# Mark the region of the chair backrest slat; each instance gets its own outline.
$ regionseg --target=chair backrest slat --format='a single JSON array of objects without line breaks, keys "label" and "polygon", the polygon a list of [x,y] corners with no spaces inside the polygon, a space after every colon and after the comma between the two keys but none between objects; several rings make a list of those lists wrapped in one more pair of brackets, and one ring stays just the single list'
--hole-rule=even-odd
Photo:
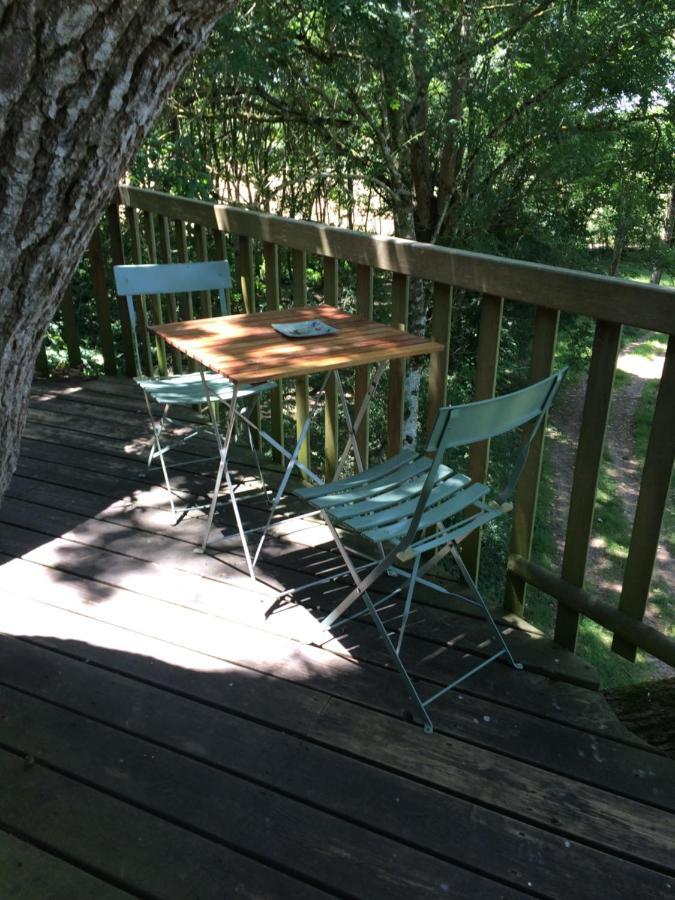
[{"label": "chair backrest slat", "polygon": [[133,296],[142,294],[181,293],[208,290],[229,290],[232,286],[229,264],[225,260],[208,262],[135,265],[122,265],[114,267],[115,281],[118,294],[125,296]]},{"label": "chair backrest slat", "polygon": [[220,314],[224,316],[228,314],[228,293],[232,286],[230,268],[227,260],[193,263],[147,264],[119,265],[113,267],[116,288],[118,295],[126,297],[131,327],[135,362],[138,376],[143,372],[138,341],[137,318],[134,302],[134,297],[145,295],[178,294],[189,294],[193,292],[218,290]]},{"label": "chair backrest slat", "polygon": [[552,403],[559,386],[567,370],[563,369],[547,378],[527,387],[502,396],[454,407],[444,407],[440,409],[430,437],[427,452],[435,452],[492,438],[517,428],[536,418],[544,415]]}]

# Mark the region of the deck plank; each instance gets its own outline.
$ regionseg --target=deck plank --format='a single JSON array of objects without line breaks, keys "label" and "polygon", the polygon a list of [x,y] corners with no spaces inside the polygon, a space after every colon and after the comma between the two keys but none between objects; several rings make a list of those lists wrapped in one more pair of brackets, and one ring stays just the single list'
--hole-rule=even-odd
[{"label": "deck plank", "polygon": [[0,829],[0,883],[4,900],[73,900],[77,898],[95,898],[99,900],[129,900],[133,895],[110,884],[76,866]]},{"label": "deck plank", "polygon": [[[675,809],[675,783],[668,789],[669,764],[656,754],[619,746],[603,737],[579,733],[552,722],[542,731],[541,722],[530,714],[502,707],[487,700],[472,703],[469,713],[462,694],[455,692],[445,697],[436,716],[437,728],[490,749],[499,748],[521,759],[610,789],[625,781],[625,772],[632,771],[635,778],[627,781],[622,791],[637,799],[647,798],[667,808]],[[164,565],[145,565],[139,575],[129,571],[129,562],[118,558],[118,553],[103,553],[106,540],[99,540],[98,569],[93,575],[104,587],[108,601],[102,614],[110,614],[110,601],[114,598],[134,611],[127,627],[133,627],[133,618],[147,608],[144,619],[162,619],[162,603],[168,602],[225,620],[209,628],[226,627],[230,639],[250,644],[250,628],[266,631],[265,644],[275,658],[297,652],[292,640],[303,622],[296,605],[281,616],[273,616],[265,621],[251,601],[250,591],[228,588],[227,607],[223,605],[222,585],[209,579],[188,579],[183,572],[163,573]],[[91,548],[61,539],[31,550],[20,539],[33,533],[9,526],[0,537],[0,550],[21,549],[30,561],[46,566],[55,565],[79,576],[92,577]],[[347,641],[342,637],[321,639],[325,649],[335,648],[336,655],[344,655],[344,646],[350,647],[350,656],[386,667],[387,659],[371,625],[353,623]],[[412,673],[435,677],[434,688],[451,674],[465,671],[468,663],[452,647],[431,655],[425,641],[410,639],[409,644],[423,665],[412,664]],[[387,689],[388,708],[397,708],[396,693],[397,678],[392,672],[372,671],[369,685],[364,678],[363,696],[382,694],[385,677],[393,687]],[[28,570],[23,559],[23,587],[39,596],[44,590],[42,580],[31,586],[31,579],[39,577],[38,572]],[[13,508],[11,500],[0,514],[0,520],[9,521]],[[144,595],[128,602],[118,588]],[[73,519],[66,515],[57,520],[64,529]],[[78,585],[86,598],[87,581],[80,581]],[[194,633],[196,625],[185,624],[184,631]],[[175,621],[180,622],[179,610],[170,611]],[[125,624],[123,610],[115,620]],[[343,690],[338,678],[335,691]],[[106,538],[115,547],[114,535]],[[179,623],[173,631],[182,631]],[[48,571],[42,575],[49,581]]]},{"label": "deck plank", "polygon": [[[637,740],[614,718],[600,693],[570,682],[592,683],[577,660],[552,665],[550,644],[517,618],[510,641],[528,660],[530,671],[518,672],[500,664],[485,669],[435,706],[435,734],[410,723],[407,700],[368,620],[329,635],[317,632],[317,614],[332,607],[343,587],[302,590],[264,617],[276,589],[304,585],[315,574],[336,565],[324,531],[309,519],[283,521],[265,545],[261,585],[245,577],[241,548],[229,536],[232,520],[226,505],[219,516],[221,535],[206,556],[195,553],[204,520],[193,514],[176,527],[165,509],[165,494],[145,465],[148,434],[142,397],[130,379],[36,381],[19,467],[0,514],[0,866],[33,858],[37,881],[34,893],[58,897],[59,878],[103,885],[97,896],[672,897],[675,847],[675,765]],[[446,605],[431,593],[423,595],[406,639],[412,669],[429,691],[486,652],[485,633],[458,601]],[[183,498],[208,495],[211,478],[194,454],[210,447],[209,441],[184,450]],[[242,451],[237,467],[247,483],[240,500],[249,526],[264,518],[264,501]],[[53,895],[40,885],[54,871]],[[446,637],[441,627],[449,623],[461,637]],[[289,514],[301,508],[295,499],[287,504]]]},{"label": "deck plank", "polygon": [[148,896],[183,900],[199,891],[199,897],[222,900],[222,896],[261,897],[278,897],[284,886],[290,896],[320,897],[323,892],[232,850],[213,839],[209,839],[51,769],[38,762],[27,766],[23,754],[0,750],[0,778],[3,784],[3,802],[0,808],[0,822],[3,827],[18,831],[54,854],[65,856],[74,864],[97,872],[134,894],[140,892]]},{"label": "deck plank", "polygon": [[[507,870],[513,886],[532,887],[545,896],[569,896],[579,876],[599,894],[611,883],[635,890],[648,889],[651,896],[668,896],[665,877],[625,861],[618,862],[581,843],[562,839],[525,823],[413,781],[271,727],[227,714],[151,687],[17,641],[13,647],[5,640],[1,645],[5,660],[0,677],[7,684],[7,673],[30,694],[141,737],[284,792],[421,849],[426,848],[445,859],[476,868],[499,878]],[[74,741],[90,749],[94,747],[85,730],[94,726],[74,718],[63,736],[58,728],[49,727],[48,747],[40,749],[51,710],[41,704],[33,712],[25,705],[15,704],[13,731],[52,761],[60,754],[70,760]],[[449,840],[446,831],[449,822],[462,822],[462,841]],[[214,673],[212,696],[216,696],[224,675]],[[125,654],[116,654],[115,668],[126,668]],[[391,816],[391,805],[406,811],[404,816]],[[109,697],[124,697],[124,703],[109,703]],[[485,859],[486,842],[491,848],[490,859]],[[320,716],[320,708],[314,708],[314,720]]]},{"label": "deck plank", "polygon": [[[453,894],[459,898],[514,898],[522,895],[482,877],[324,811],[308,803],[302,803],[227,771],[228,759],[237,749],[229,744],[223,747],[222,763],[207,765],[190,757],[19,693],[2,691],[4,715],[2,726],[3,742],[22,754],[30,752],[40,764],[71,773],[81,780],[165,820],[180,821],[183,828],[252,857],[264,855],[268,864],[275,864],[297,878],[324,885],[330,891],[361,897],[385,895],[406,900],[411,897],[438,897],[440,884],[453,884]],[[183,723],[183,732],[197,746],[201,741],[202,731],[192,731],[190,719]],[[281,761],[285,767],[293,764],[293,755],[287,754]],[[247,751],[255,752],[255,743]]]}]

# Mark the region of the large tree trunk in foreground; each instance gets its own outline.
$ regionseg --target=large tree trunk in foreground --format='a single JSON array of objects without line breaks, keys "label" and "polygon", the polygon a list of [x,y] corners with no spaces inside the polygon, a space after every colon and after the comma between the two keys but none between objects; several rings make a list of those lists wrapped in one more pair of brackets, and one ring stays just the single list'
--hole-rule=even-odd
[{"label": "large tree trunk in foreground", "polygon": [[46,329],[108,200],[187,63],[202,45],[215,21],[234,4],[234,0],[0,0],[0,275],[0,501],[16,467],[18,450],[36,358]]}]

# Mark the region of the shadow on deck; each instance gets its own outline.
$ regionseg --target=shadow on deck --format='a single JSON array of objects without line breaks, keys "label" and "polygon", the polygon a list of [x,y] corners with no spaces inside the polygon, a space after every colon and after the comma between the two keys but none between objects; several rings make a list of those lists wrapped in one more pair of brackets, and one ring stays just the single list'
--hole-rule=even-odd
[{"label": "shadow on deck", "polygon": [[[339,896],[352,898],[675,897],[675,763],[640,742],[619,724],[594,686],[594,674],[583,662],[554,649],[539,633],[514,619],[509,640],[527,667],[519,673],[500,663],[489,667],[434,705],[435,734],[428,736],[410,720],[407,699],[373,629],[365,620],[327,637],[317,629],[317,610],[332,609],[339,588],[315,589],[265,615],[277,590],[301,585],[336,563],[322,528],[309,519],[282,522],[266,547],[259,585],[250,582],[225,509],[209,555],[195,554],[203,519],[195,515],[175,527],[164,506],[164,491],[146,477],[143,455],[147,434],[141,398],[126,379],[37,383],[17,474],[0,513],[0,759],[3,802],[0,806],[0,869],[4,896],[20,898],[141,897],[188,898]],[[491,650],[486,627],[464,611],[443,609],[431,594],[411,628],[412,670],[433,689]],[[250,527],[265,521],[264,503],[243,466],[242,505]],[[207,491],[211,480],[184,473],[185,484]]]}]

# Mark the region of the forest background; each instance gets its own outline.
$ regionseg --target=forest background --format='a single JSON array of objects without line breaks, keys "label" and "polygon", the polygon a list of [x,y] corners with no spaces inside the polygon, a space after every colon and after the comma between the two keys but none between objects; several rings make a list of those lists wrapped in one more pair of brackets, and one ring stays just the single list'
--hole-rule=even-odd
[{"label": "forest background", "polygon": [[[675,205],[675,7],[660,0],[542,0],[538,2],[379,2],[375,0],[260,0],[221,20],[204,50],[187,71],[133,165],[130,181],[162,191],[455,247],[673,285]],[[589,587],[614,602],[630,534],[630,503],[616,487],[626,470],[611,454],[611,430],[629,416],[630,450],[642,459],[654,400],[654,369],[666,346],[660,336],[626,328],[623,357],[646,362],[644,371],[630,363],[620,366],[605,467],[601,477],[593,542],[600,571],[590,570]],[[573,367],[547,453],[534,557],[555,568],[565,524],[557,520],[557,500],[566,490],[564,445],[574,446],[575,387],[584,381],[593,335],[591,319],[563,316],[557,361]],[[478,328],[478,297],[455,291],[448,395],[453,403],[471,398]],[[521,385],[527,377],[532,322],[522,306],[508,303],[501,349],[498,392]],[[602,630],[584,620],[579,648],[600,670],[606,686],[661,673],[642,656],[634,667],[607,651]],[[669,634],[675,631],[675,601],[667,573],[675,551],[675,514],[672,496],[662,532],[663,563],[654,580],[650,619]],[[494,600],[501,599],[507,536],[497,528],[487,534],[480,581]],[[425,368],[409,368],[406,387],[406,441],[416,443],[425,405]],[[412,282],[410,327],[422,334],[428,326],[431,298],[424,282]],[[548,631],[553,611],[547,598],[530,591],[527,618]],[[387,318],[388,284],[383,273],[375,281],[375,314]],[[354,305],[354,275],[346,264],[339,274],[343,306]],[[375,452],[384,445],[385,409],[375,406],[371,431]],[[46,349],[54,362],[65,355],[55,323]],[[308,267],[310,292],[321,301],[321,268]],[[87,303],[78,304],[81,334],[87,339]],[[88,282],[84,268],[75,284],[75,299]],[[84,358],[94,371],[98,362],[93,352]],[[290,298],[291,273],[288,268],[285,287]]]}]

